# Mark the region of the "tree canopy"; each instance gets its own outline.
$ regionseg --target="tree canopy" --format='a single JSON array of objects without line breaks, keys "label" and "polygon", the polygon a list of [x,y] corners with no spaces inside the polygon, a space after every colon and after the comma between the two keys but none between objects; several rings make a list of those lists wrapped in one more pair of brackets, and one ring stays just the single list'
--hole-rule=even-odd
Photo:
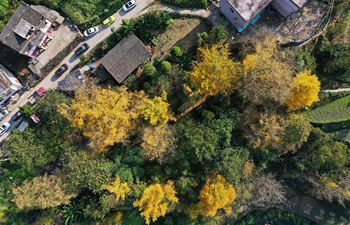
[{"label": "tree canopy", "polygon": [[242,76],[240,63],[232,61],[232,59],[230,59],[230,55],[228,45],[222,44],[218,44],[208,47],[204,47],[199,49],[199,54],[200,60],[194,63],[193,71],[189,75],[190,79],[194,87],[196,94],[206,96],[212,96],[220,94],[227,94],[239,87],[241,78]]},{"label": "tree canopy", "polygon": [[295,77],[293,79],[290,93],[287,99],[287,104],[289,109],[291,110],[295,110],[300,109],[311,106],[313,103],[318,101],[319,99],[318,95],[320,90],[320,83],[318,80],[317,76],[313,75],[312,75],[310,71],[306,70],[306,71],[300,73]]},{"label": "tree canopy", "polygon": [[166,184],[160,184],[158,183],[150,185],[143,191],[141,198],[135,201],[134,204],[135,207],[139,207],[141,214],[146,220],[146,224],[150,224],[151,221],[154,222],[160,217],[164,217],[168,210],[169,203],[178,203],[178,199],[176,196],[176,192],[171,181]]},{"label": "tree canopy", "polygon": [[166,95],[161,98],[157,97],[153,100],[148,98],[143,92],[130,92],[124,87],[119,88],[115,91],[111,89],[98,87],[94,85],[90,85],[77,92],[75,100],[70,104],[62,104],[60,110],[61,114],[71,122],[73,126],[78,128],[82,131],[84,136],[90,138],[92,146],[97,150],[101,151],[114,144],[125,140],[129,134],[137,128],[140,123],[140,119],[148,120],[150,124],[154,125],[158,123],[165,123],[172,117],[168,108],[168,104],[163,100]]}]

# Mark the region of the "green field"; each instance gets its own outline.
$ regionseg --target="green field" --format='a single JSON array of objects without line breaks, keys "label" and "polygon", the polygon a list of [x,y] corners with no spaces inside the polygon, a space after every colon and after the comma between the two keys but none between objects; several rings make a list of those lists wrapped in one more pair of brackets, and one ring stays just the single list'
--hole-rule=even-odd
[{"label": "green field", "polygon": [[305,114],[308,119],[313,123],[320,123],[318,124],[331,123],[340,122],[350,120],[350,95],[344,97],[324,105],[308,111]]}]

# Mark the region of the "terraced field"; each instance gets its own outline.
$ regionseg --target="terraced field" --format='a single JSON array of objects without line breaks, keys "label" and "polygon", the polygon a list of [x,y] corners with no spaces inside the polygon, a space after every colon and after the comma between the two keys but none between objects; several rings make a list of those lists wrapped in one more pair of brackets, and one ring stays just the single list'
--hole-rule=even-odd
[{"label": "terraced field", "polygon": [[328,123],[332,123],[345,121],[350,120],[350,95],[344,97],[324,105],[308,111],[305,114],[308,119],[313,123],[323,124]]}]

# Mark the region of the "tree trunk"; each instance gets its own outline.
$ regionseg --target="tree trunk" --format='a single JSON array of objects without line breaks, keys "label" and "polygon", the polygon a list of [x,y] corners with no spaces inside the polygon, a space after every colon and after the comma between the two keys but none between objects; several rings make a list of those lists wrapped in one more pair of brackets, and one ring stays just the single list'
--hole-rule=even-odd
[{"label": "tree trunk", "polygon": [[189,107],[183,112],[178,116],[177,115],[177,119],[178,119],[186,115],[191,112],[195,109],[199,107],[202,104],[208,99],[208,96],[204,96],[202,97],[191,106]]}]

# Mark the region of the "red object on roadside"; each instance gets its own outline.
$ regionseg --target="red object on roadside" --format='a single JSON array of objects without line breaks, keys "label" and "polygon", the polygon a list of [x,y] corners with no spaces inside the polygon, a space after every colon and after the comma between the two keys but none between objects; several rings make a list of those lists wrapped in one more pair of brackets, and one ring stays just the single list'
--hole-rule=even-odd
[{"label": "red object on roadside", "polygon": [[30,117],[34,123],[38,124],[40,122],[40,118],[36,115],[34,114]]},{"label": "red object on roadside", "polygon": [[37,90],[36,91],[39,96],[42,96],[46,94],[47,92],[47,90],[43,87],[41,87]]}]

